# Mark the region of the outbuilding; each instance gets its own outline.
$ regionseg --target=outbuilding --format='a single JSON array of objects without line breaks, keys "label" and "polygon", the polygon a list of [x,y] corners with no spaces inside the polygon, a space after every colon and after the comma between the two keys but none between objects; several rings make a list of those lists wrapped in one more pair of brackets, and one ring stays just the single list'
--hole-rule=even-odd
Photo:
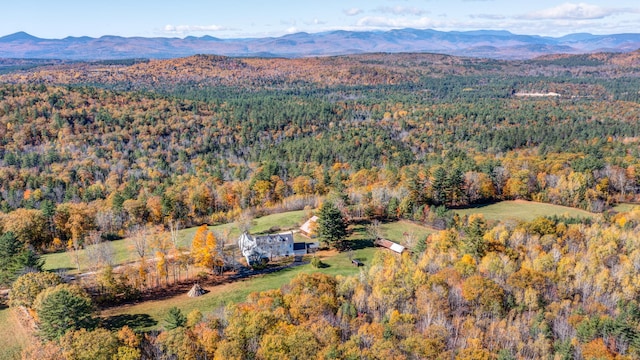
[{"label": "outbuilding", "polygon": [[378,239],[374,241],[375,245],[383,247],[400,254],[407,250],[404,246],[401,245],[386,239]]}]

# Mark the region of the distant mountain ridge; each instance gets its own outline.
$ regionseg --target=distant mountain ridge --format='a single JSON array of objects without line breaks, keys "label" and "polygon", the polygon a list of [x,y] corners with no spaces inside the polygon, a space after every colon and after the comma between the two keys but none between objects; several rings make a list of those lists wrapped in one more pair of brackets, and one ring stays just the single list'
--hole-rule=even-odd
[{"label": "distant mountain ridge", "polygon": [[180,38],[103,36],[99,38],[84,37],[67,37],[63,39],[42,39],[23,32],[14,33],[0,38],[0,58],[16,58],[84,60],[142,58],[173,58],[201,54],[212,54],[229,56],[294,57],[340,55],[380,52],[396,53],[403,52],[426,52],[452,55],[504,59],[527,59],[550,54],[577,54],[599,52],[629,52],[640,48],[640,34],[593,35],[585,33],[571,34],[558,38],[533,35],[520,35],[501,30],[454,31],[448,32],[407,28],[387,31],[369,31],[363,32],[342,30],[311,34],[303,32],[277,37],[234,39],[222,39],[209,36]]}]

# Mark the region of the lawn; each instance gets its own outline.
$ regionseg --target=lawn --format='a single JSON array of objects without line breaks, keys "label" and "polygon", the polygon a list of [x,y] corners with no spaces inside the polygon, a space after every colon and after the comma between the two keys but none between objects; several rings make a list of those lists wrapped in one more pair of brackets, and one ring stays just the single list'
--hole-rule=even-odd
[{"label": "lawn", "polygon": [[[277,226],[281,231],[296,228],[305,220],[306,211],[302,210],[264,216],[253,220],[252,233],[264,233],[269,231],[272,227]],[[72,274],[77,272],[72,259],[68,253],[64,252],[43,255],[45,262],[45,269],[55,271],[68,271]],[[125,239],[112,241],[111,244],[114,254],[114,260],[115,264],[123,264],[137,259],[137,255],[132,251],[130,242]],[[224,225],[211,226],[208,228],[222,235],[228,233],[228,240],[234,242],[240,236],[239,231],[234,223],[222,224]],[[197,227],[184,229],[179,232],[178,241],[179,246],[189,247],[196,231]],[[86,271],[88,267],[88,260],[83,250],[81,250],[79,255],[80,259],[80,266],[82,271]]]},{"label": "lawn", "polygon": [[128,325],[140,329],[148,330],[162,327],[163,323],[162,319],[166,316],[168,309],[174,306],[178,307],[183,313],[187,314],[194,309],[198,309],[204,314],[214,312],[228,304],[242,302],[250,293],[279,288],[286,284],[298,274],[305,273],[321,272],[331,275],[353,275],[366,268],[366,266],[373,258],[375,251],[387,251],[370,248],[364,248],[353,252],[354,257],[365,263],[365,267],[357,268],[353,266],[346,253],[326,253],[321,258],[329,267],[317,269],[308,264],[287,268],[271,274],[261,275],[231,283],[211,287],[203,286],[208,293],[200,297],[190,299],[186,294],[167,299],[155,301],[149,301],[142,303],[114,308],[103,311],[101,315],[109,321],[119,326]]},{"label": "lawn", "polygon": [[400,221],[381,224],[381,228],[383,237],[392,241],[405,245],[407,236],[413,237],[415,241],[423,239],[429,235],[436,232],[436,230],[413,223],[409,221],[402,220]]},{"label": "lawn", "polygon": [[18,322],[17,318],[12,309],[6,308],[0,308],[0,360],[9,360],[20,359],[20,355],[22,348],[28,344],[31,338],[31,336],[27,330]]},{"label": "lawn", "polygon": [[612,208],[614,209],[613,210],[617,212],[629,212],[635,209],[640,209],[640,204],[626,203],[621,203]]},{"label": "lawn", "polygon": [[481,206],[470,208],[452,210],[461,216],[477,213],[483,214],[486,220],[500,220],[513,219],[525,221],[530,221],[538,217],[545,216],[561,216],[566,215],[572,217],[580,217],[591,218],[599,215],[575,208],[549,204],[518,200],[514,201],[505,201],[488,205]]}]

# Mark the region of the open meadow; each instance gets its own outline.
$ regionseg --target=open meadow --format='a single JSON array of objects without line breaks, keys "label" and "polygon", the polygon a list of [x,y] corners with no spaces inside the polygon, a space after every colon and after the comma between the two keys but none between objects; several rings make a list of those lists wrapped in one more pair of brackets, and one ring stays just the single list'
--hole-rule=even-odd
[{"label": "open meadow", "polygon": [[8,360],[19,359],[22,348],[29,344],[31,337],[27,329],[24,328],[19,322],[14,309],[0,307],[0,360]]},{"label": "open meadow", "polygon": [[564,206],[542,203],[520,200],[513,201],[504,201],[496,203],[474,207],[452,210],[460,216],[475,214],[482,214],[486,220],[511,220],[530,221],[538,217],[547,216],[563,216],[574,217],[593,218],[600,215],[578,209]]},{"label": "open meadow", "polygon": [[628,203],[620,203],[613,207],[613,210],[617,212],[629,212],[636,209],[640,209],[640,204]]}]

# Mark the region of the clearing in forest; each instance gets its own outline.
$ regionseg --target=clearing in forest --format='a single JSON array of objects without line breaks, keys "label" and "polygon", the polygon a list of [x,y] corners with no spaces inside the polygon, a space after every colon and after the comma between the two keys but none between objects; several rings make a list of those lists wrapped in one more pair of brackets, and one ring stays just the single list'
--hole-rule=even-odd
[{"label": "clearing in forest", "polygon": [[524,221],[531,221],[538,217],[547,216],[562,216],[592,218],[599,215],[583,210],[564,206],[520,200],[513,201],[506,201],[464,209],[456,209],[455,212],[461,216],[479,213],[484,215],[485,219],[490,220],[505,220],[512,219]]}]

